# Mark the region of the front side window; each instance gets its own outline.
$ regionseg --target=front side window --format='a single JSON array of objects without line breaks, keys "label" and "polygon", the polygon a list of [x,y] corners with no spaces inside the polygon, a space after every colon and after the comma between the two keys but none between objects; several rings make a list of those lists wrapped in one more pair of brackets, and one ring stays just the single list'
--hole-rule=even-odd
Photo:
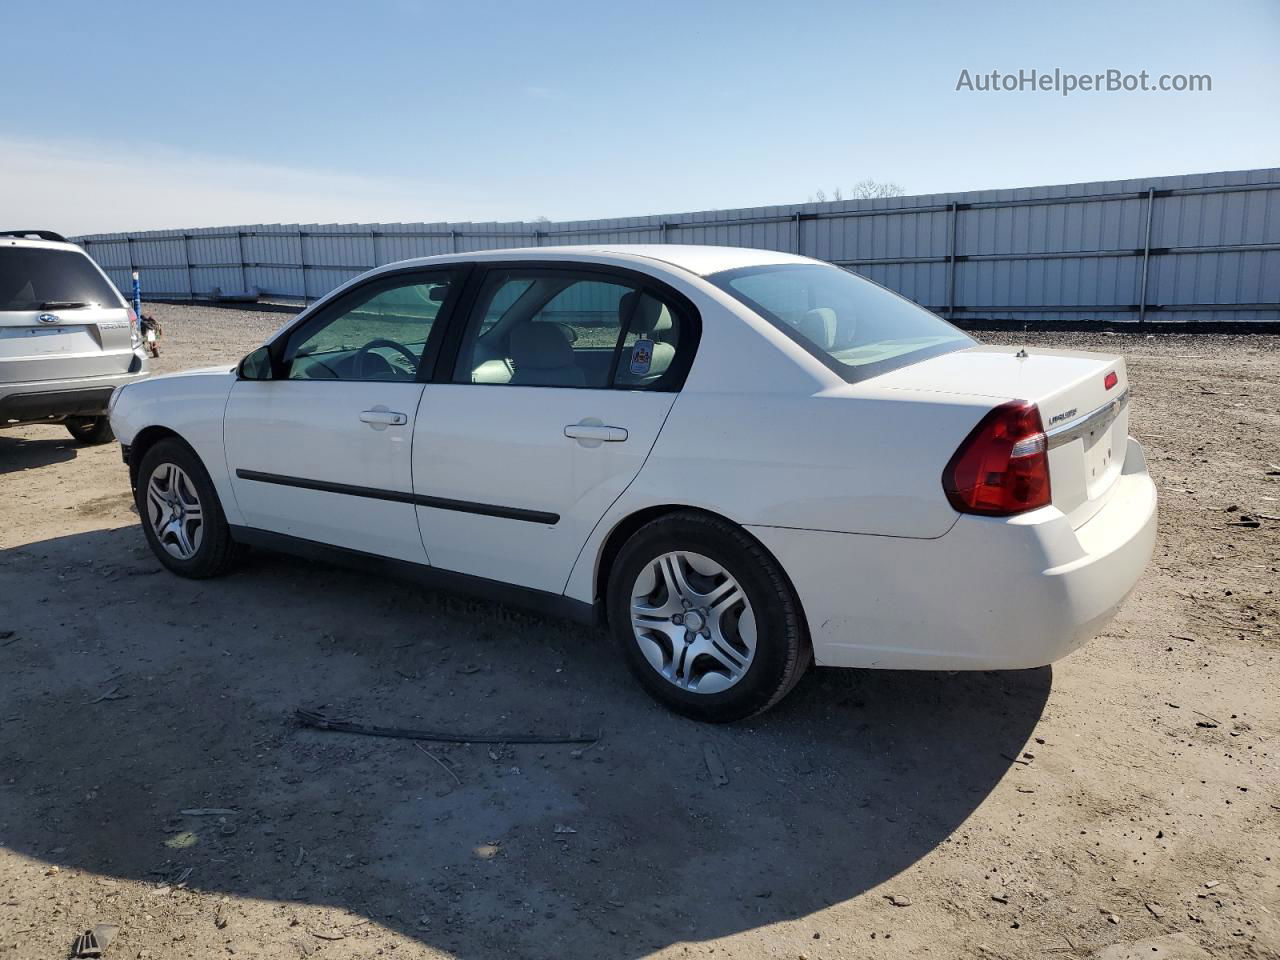
[{"label": "front side window", "polygon": [[973,346],[975,341],[943,319],[879,285],[834,266],[815,264],[791,264],[742,268],[711,275],[708,279],[777,327],[849,382],[857,382],[931,357]]},{"label": "front side window", "polygon": [[283,357],[289,380],[411,381],[417,378],[420,367],[433,361],[428,347],[434,348],[433,329],[454,283],[453,275],[444,274],[427,278],[417,277],[412,280],[387,278],[355,291],[291,335]]},{"label": "front side window", "polygon": [[655,294],[625,280],[556,270],[493,271],[485,280],[459,355],[454,381],[494,385],[594,388],[664,389],[674,375],[680,332],[679,316]]}]

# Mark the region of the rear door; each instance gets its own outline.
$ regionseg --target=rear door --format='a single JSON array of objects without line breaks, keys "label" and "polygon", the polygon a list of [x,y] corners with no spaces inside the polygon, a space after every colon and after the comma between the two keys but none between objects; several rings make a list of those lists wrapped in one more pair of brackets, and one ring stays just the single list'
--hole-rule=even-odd
[{"label": "rear door", "polygon": [[453,374],[426,386],[415,427],[413,470],[418,522],[434,567],[561,594],[575,559],[596,523],[638,473],[669,414],[697,344],[697,317],[692,305],[640,274],[622,271],[513,266],[491,266],[480,279],[467,323],[459,326]]},{"label": "rear door", "polygon": [[462,269],[443,269],[380,276],[339,296],[272,344],[272,379],[239,379],[233,386],[224,415],[224,449],[236,501],[248,526],[305,540],[418,563],[427,562],[412,503],[411,450],[415,417],[425,381],[434,367],[445,319],[461,284]]},{"label": "rear door", "polygon": [[128,310],[111,282],[84,253],[66,246],[0,239],[0,384],[98,377],[127,373],[136,359]]}]

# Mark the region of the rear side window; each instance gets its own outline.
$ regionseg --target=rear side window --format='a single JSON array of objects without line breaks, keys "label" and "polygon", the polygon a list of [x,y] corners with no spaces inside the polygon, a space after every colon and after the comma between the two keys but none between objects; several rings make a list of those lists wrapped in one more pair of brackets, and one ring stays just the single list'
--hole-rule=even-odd
[{"label": "rear side window", "polygon": [[655,294],[623,278],[556,270],[504,270],[491,273],[485,280],[460,352],[454,380],[478,384],[583,388],[670,389],[681,372],[676,363],[682,325],[678,314]]},{"label": "rear side window", "polygon": [[121,299],[114,287],[98,271],[85,255],[74,251],[43,248],[0,246],[0,311],[15,311],[69,309],[93,305],[115,308],[122,307]]},{"label": "rear side window", "polygon": [[773,324],[846,380],[855,383],[934,356],[974,346],[972,339],[945,320],[885,288],[839,268],[818,263],[743,268],[712,275],[708,279]]}]

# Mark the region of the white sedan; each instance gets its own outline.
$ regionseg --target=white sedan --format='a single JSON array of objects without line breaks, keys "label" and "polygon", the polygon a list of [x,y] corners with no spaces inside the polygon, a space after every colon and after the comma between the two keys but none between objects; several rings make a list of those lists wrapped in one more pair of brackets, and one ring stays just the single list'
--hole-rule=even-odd
[{"label": "white sedan", "polygon": [[624,659],[647,690],[670,708],[701,719],[725,722],[766,710],[789,691],[809,666],[957,670],[1035,667],[1053,662],[1100,632],[1141,574],[1154,548],[1157,497],[1140,446],[1128,436],[1127,373],[1119,356],[983,345],[912,302],[835,266],[789,254],[738,248],[621,245],[489,251],[399,262],[357,277],[305,311],[237,365],[153,378],[119,389],[112,399],[111,424],[123,446],[146,536],[161,563],[180,576],[207,577],[225,572],[246,544],[391,568],[440,587],[471,591],[608,626]]}]

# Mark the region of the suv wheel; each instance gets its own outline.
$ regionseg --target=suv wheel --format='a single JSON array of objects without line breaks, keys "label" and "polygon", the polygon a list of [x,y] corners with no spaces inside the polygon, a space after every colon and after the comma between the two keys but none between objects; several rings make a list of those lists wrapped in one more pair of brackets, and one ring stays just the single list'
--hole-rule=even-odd
[{"label": "suv wheel", "polygon": [[155,555],[166,568],[181,576],[200,579],[221,575],[233,566],[239,552],[231,534],[211,480],[196,454],[182,441],[170,438],[158,442],[147,451],[139,465],[135,499],[146,537]]},{"label": "suv wheel", "polygon": [[609,626],[632,672],[651,695],[676,712],[710,722],[730,722],[768,710],[793,688],[812,660],[797,597],[777,563],[757,541],[735,526],[718,518],[688,511],[661,517],[638,530],[621,550],[610,572],[607,600]]},{"label": "suv wheel", "polygon": [[98,445],[110,442],[115,438],[107,416],[95,417],[70,417],[64,422],[69,433],[77,442],[87,445]]}]

